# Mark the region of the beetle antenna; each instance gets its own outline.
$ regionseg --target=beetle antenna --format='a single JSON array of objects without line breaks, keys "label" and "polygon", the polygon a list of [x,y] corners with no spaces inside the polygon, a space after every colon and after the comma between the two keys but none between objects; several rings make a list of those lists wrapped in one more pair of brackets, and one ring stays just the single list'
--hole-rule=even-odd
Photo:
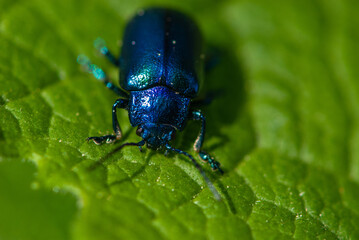
[{"label": "beetle antenna", "polygon": [[204,171],[198,163],[193,157],[193,156],[186,152],[179,149],[176,149],[167,144],[166,147],[167,149],[186,156],[191,159],[192,162],[199,171],[201,174],[206,183],[213,194],[215,199],[218,201],[221,201],[221,197],[220,195],[209,178],[207,176]]},{"label": "beetle antenna", "polygon": [[115,153],[119,151],[126,146],[137,146],[141,148],[145,143],[145,141],[143,140],[137,143],[125,143],[116,148],[109,153],[107,154],[94,164],[90,169],[94,169],[95,168],[99,165],[103,163],[110,157]]},{"label": "beetle antenna", "polygon": [[135,146],[142,147],[145,143],[145,141],[143,140],[137,143],[125,143],[116,148],[108,154],[106,156],[112,155],[113,154],[121,150],[123,147],[128,146]]}]

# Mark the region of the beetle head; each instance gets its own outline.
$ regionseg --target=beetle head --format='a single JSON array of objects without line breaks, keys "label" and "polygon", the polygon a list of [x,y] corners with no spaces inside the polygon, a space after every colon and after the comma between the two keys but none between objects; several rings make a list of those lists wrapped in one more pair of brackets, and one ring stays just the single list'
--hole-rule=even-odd
[{"label": "beetle head", "polygon": [[147,147],[157,150],[165,146],[169,141],[175,137],[176,130],[173,126],[169,125],[163,124],[145,123],[138,126],[138,128],[136,132],[138,136],[141,136],[146,143]]}]

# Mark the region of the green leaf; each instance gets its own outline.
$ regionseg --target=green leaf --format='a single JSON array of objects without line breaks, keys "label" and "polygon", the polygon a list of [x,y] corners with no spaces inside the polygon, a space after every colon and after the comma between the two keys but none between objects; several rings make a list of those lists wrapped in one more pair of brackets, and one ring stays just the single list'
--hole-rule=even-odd
[{"label": "green leaf", "polygon": [[[358,19],[359,2],[351,0],[335,1],[267,1],[261,0],[203,1],[119,1],[109,0],[47,1],[37,0],[19,1],[1,0],[0,6],[0,239],[259,239],[359,239],[359,85],[359,44]],[[163,5],[185,11],[198,22],[208,45],[220,49],[220,62],[206,77],[204,88],[208,90],[222,90],[226,93],[204,109],[207,119],[207,134],[204,148],[220,161],[225,172],[223,176],[210,170],[209,165],[201,164],[224,199],[220,202],[216,201],[197,170],[188,159],[173,154],[166,157],[161,153],[147,149],[142,153],[136,148],[125,148],[103,161],[98,161],[114,149],[116,145],[97,146],[84,140],[89,136],[111,133],[111,107],[117,96],[80,69],[76,62],[77,54],[86,54],[117,82],[119,71],[97,54],[92,45],[97,36],[104,38],[112,50],[118,52],[122,33],[129,18],[141,7]],[[174,145],[195,155],[192,145],[199,129],[198,123],[189,122],[184,132],[178,135]],[[139,140],[129,123],[126,111],[120,111],[118,115],[127,142]]]},{"label": "green leaf", "polygon": [[54,191],[42,189],[38,189],[38,182],[33,182],[30,187],[29,183],[34,181],[33,174],[35,167],[29,163],[22,163],[14,161],[7,161],[5,162],[0,162],[0,210],[1,214],[0,219],[0,231],[1,239],[55,239],[53,240],[70,239],[70,230],[71,222],[74,218],[74,214],[76,210],[75,197],[56,188],[53,189]]}]

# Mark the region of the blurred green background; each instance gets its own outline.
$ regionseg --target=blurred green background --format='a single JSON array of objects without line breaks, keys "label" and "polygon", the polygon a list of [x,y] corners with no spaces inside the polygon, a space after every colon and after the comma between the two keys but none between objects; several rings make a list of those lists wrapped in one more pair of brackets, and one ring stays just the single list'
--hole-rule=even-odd
[{"label": "blurred green background", "polygon": [[[224,1],[204,0],[161,1],[77,0],[0,0],[0,239],[94,239],[359,239],[359,67],[359,20],[358,16],[359,2],[352,0],[303,0],[299,1],[229,0]],[[148,6],[167,6],[183,11],[197,21],[208,45],[220,50],[220,64],[206,76],[205,90],[223,89],[225,94],[204,110],[208,121],[205,148],[221,162],[225,172],[223,176],[211,171],[208,165],[202,164],[223,198],[223,202],[216,202],[197,171],[186,158],[147,150],[141,153],[135,148],[124,149],[102,163],[97,160],[116,147],[112,145],[98,147],[85,141],[88,136],[111,133],[111,108],[116,96],[92,77],[82,71],[76,62],[77,54],[84,53],[107,72],[116,83],[118,71],[93,49],[93,41],[100,36],[105,39],[111,49],[117,54],[123,30],[128,20],[139,9]],[[194,154],[191,148],[200,124],[190,122],[183,133],[179,134],[174,145]],[[120,111],[119,117],[126,141],[138,140],[125,111]]]}]

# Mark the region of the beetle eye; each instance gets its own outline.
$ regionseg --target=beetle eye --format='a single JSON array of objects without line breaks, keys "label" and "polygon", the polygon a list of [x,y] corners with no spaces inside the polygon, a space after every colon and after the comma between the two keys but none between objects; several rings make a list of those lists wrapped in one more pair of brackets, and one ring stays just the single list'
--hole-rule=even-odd
[{"label": "beetle eye", "polygon": [[136,134],[139,136],[141,136],[142,132],[143,132],[143,128],[139,128],[136,130]]}]

